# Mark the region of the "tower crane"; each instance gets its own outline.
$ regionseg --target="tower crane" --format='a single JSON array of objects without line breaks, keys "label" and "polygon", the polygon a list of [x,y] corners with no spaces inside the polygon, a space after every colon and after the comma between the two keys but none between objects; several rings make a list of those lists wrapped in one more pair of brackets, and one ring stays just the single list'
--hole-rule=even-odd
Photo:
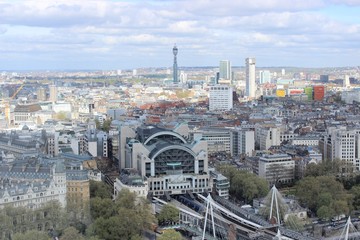
[{"label": "tower crane", "polygon": [[11,113],[10,105],[10,101],[14,99],[19,92],[21,91],[25,84],[25,80],[17,89],[9,99],[2,99],[2,104],[4,107],[5,119],[6,119],[9,124],[10,122],[10,111]]}]

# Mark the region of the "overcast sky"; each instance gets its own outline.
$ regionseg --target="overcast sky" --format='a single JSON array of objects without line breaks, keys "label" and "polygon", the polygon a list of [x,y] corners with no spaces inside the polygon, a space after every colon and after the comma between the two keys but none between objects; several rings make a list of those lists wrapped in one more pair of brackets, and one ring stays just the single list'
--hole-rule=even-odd
[{"label": "overcast sky", "polygon": [[346,66],[360,66],[360,0],[158,0],[150,1],[130,0],[126,1],[96,0],[53,0],[12,0],[4,1],[0,0],[0,70],[79,69],[125,69],[143,67],[171,67],[173,59],[172,50],[175,42],[178,47],[178,66],[218,66],[219,60],[228,59],[236,66],[243,66],[245,57],[256,57],[258,66],[298,66],[303,67]]}]

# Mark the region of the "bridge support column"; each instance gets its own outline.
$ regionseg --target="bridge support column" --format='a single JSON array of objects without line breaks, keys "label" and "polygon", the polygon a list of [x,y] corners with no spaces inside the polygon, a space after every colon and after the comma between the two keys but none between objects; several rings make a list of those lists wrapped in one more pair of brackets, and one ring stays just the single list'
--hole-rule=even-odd
[{"label": "bridge support column", "polygon": [[233,224],[229,224],[228,229],[228,238],[226,239],[231,240],[236,240],[236,235],[237,237],[236,230],[236,229],[234,225]]}]

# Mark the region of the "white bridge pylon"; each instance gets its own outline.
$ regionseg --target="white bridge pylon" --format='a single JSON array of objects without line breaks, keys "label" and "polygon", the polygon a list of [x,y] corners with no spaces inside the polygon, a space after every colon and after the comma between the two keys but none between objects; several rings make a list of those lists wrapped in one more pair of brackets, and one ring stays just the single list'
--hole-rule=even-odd
[{"label": "white bridge pylon", "polygon": [[276,217],[278,226],[280,226],[280,219],[278,197],[278,193],[277,189],[274,184],[271,190],[271,196],[270,213],[269,220],[271,221],[273,217],[274,201],[275,203]]},{"label": "white bridge pylon", "polygon": [[360,236],[359,232],[357,232],[357,231],[353,224],[352,224],[350,216],[349,216],[347,221],[341,234],[339,240],[358,239]]},{"label": "white bridge pylon", "polygon": [[198,194],[198,198],[199,197],[206,202],[206,210],[204,222],[203,236],[202,239],[206,239],[205,238],[206,227],[209,215],[211,215],[212,226],[213,230],[213,234],[214,238],[216,238],[215,233],[215,225],[213,211],[214,208],[239,222],[257,229],[261,229],[264,227],[260,225],[238,216],[217,203],[213,200],[210,194],[206,197],[205,197],[200,194]]}]

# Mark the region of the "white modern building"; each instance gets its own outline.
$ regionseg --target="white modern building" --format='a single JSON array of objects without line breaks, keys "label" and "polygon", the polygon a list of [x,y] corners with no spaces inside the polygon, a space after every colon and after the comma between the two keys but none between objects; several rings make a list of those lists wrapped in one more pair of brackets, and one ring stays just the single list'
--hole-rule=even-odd
[{"label": "white modern building", "polygon": [[232,154],[233,144],[232,134],[232,130],[231,129],[223,128],[202,128],[204,129],[200,129],[195,132],[193,132],[193,137],[195,140],[198,139],[203,139],[207,141],[207,150],[208,154],[213,154],[219,152],[223,152],[228,154]]},{"label": "white modern building", "polygon": [[216,154],[217,152],[221,152],[226,153],[232,156],[252,156],[254,152],[255,146],[255,132],[251,129],[229,128],[202,128],[192,132],[192,134],[194,139],[203,139],[207,141],[208,149],[207,148],[208,154]]},{"label": "white modern building", "polygon": [[255,71],[255,62],[256,64],[255,58],[246,58],[245,62],[246,74],[246,92],[245,94],[247,97],[252,99],[255,98],[256,86],[256,81],[255,83],[256,78]]},{"label": "white modern building", "polygon": [[280,142],[287,141],[289,141],[298,136],[298,134],[297,133],[289,132],[281,132],[280,135]]},{"label": "white modern building", "polygon": [[360,129],[349,129],[345,126],[334,128],[336,127],[329,127],[323,137],[319,142],[319,147],[323,155],[324,160],[341,160],[346,162],[354,166],[356,170],[360,170]]},{"label": "white modern building", "polygon": [[295,177],[295,161],[291,159],[290,155],[284,154],[275,154],[271,155],[264,155],[259,158],[258,175],[263,178],[267,180],[270,185],[273,185],[277,183],[290,183],[294,181]]},{"label": "white modern building", "polygon": [[226,199],[230,198],[229,197],[229,194],[230,184],[229,180],[223,175],[221,173],[214,170],[210,170],[210,173],[213,179],[214,185],[214,190],[217,195]]},{"label": "white modern building", "polygon": [[49,96],[49,101],[54,102],[56,102],[58,100],[58,96],[56,95],[58,95],[57,86],[55,85],[50,85],[49,88],[50,93]]},{"label": "white modern building", "polygon": [[233,88],[227,85],[214,85],[216,86],[211,86],[209,92],[209,110],[212,111],[228,111],[232,109],[233,107]]},{"label": "white modern building", "polygon": [[255,148],[255,133],[253,130],[245,129],[240,129],[242,130],[237,130],[233,132],[234,140],[234,144],[233,142],[234,147],[234,151],[237,153],[232,155],[252,156],[254,152]]},{"label": "white modern building", "polygon": [[359,102],[360,102],[360,93],[359,89],[355,89],[351,91],[342,91],[341,94],[341,100],[348,104],[352,104],[354,101]]},{"label": "white modern building", "polygon": [[64,112],[68,113],[72,112],[72,108],[70,103],[64,102],[57,102],[53,104],[52,109],[55,113]]},{"label": "white modern building", "polygon": [[256,133],[256,141],[259,145],[260,146],[260,150],[267,150],[272,146],[279,146],[281,142],[280,137],[280,129],[281,128],[277,127],[258,126],[255,131]]},{"label": "white modern building", "polygon": [[341,159],[341,160],[351,164],[355,165],[357,170],[360,170],[360,166],[358,158],[359,158],[360,135],[354,130],[347,130],[345,131],[338,131],[335,133],[334,150],[334,158],[337,159]]},{"label": "white modern building", "polygon": [[311,136],[295,136],[291,141],[291,145],[296,145],[313,146],[318,146],[319,144],[319,137]]},{"label": "white modern building", "polygon": [[343,83],[343,87],[346,88],[350,87],[350,80],[349,75],[345,75],[344,78]]}]

